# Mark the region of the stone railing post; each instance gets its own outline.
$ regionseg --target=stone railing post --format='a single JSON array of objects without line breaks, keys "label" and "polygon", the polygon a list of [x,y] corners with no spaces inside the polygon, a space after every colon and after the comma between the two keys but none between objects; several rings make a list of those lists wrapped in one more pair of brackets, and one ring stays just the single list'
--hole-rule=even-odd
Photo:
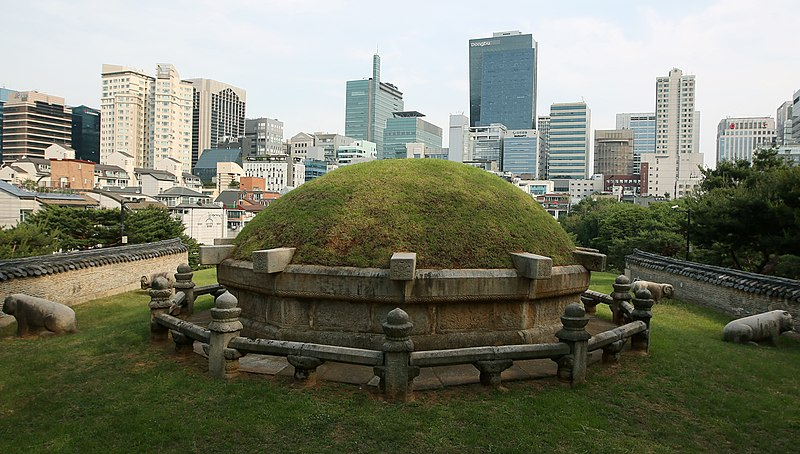
[{"label": "stone railing post", "polygon": [[587,314],[592,315],[596,314],[596,307],[599,302],[590,296],[582,294],[580,298],[584,308]]},{"label": "stone railing post", "polygon": [[195,298],[194,293],[195,284],[192,279],[193,278],[193,274],[189,265],[184,263],[177,267],[177,271],[174,275],[175,279],[174,288],[176,293],[181,292],[185,293],[184,307],[181,308],[181,315],[191,315],[193,312],[194,302]]},{"label": "stone railing post", "polygon": [[410,354],[414,349],[414,345],[409,336],[414,326],[407,313],[398,307],[388,313],[386,322],[382,324],[385,335],[385,339],[382,345],[382,349],[384,353],[384,364],[380,371],[381,384],[387,398],[394,401],[406,401],[410,395],[411,383],[414,377],[413,370],[409,364]]},{"label": "stone railing post", "polygon": [[194,345],[194,340],[186,335],[178,331],[171,330],[171,334],[175,345],[175,349],[176,353],[182,354],[186,355],[194,353],[193,347]]},{"label": "stone railing post", "polygon": [[502,384],[501,374],[503,371],[509,368],[513,365],[513,360],[509,359],[503,360],[490,360],[478,361],[472,364],[480,371],[480,383],[484,386],[489,386],[498,387]]},{"label": "stone railing post", "polygon": [[172,304],[171,298],[172,294],[172,290],[166,278],[160,276],[155,278],[151,284],[151,289],[149,290],[150,300],[149,304],[150,312],[150,337],[151,341],[162,342],[167,340],[169,330],[165,327],[156,323],[155,318],[159,315],[164,314],[168,312]]},{"label": "stone railing post", "polygon": [[558,379],[575,384],[585,381],[586,372],[588,364],[588,341],[592,336],[584,329],[590,320],[585,311],[578,302],[567,305],[564,313],[561,317],[563,328],[556,333],[556,337],[562,342],[567,344],[570,348],[569,354],[556,359],[558,366]]},{"label": "stone railing post", "polygon": [[631,301],[631,293],[630,295],[631,285],[630,280],[624,275],[619,275],[612,284],[613,290],[610,296],[612,297],[613,301],[611,308],[612,314],[612,321],[617,325],[621,325],[625,324],[624,315],[622,308],[622,303]]},{"label": "stone railing post", "polygon": [[295,368],[294,377],[296,380],[300,380],[314,382],[316,378],[316,369],[325,362],[324,361],[315,357],[296,355],[287,355],[287,361]]},{"label": "stone railing post", "polygon": [[652,316],[652,307],[654,303],[650,291],[645,288],[641,288],[636,293],[633,299],[633,303],[634,309],[630,317],[635,321],[643,321],[647,327],[645,331],[636,334],[631,337],[631,349],[635,351],[639,351],[646,354],[649,353],[650,336],[650,324]]},{"label": "stone railing post", "polygon": [[208,350],[209,372],[214,378],[232,378],[238,374],[240,353],[234,349],[228,348],[228,344],[233,338],[238,337],[243,326],[239,319],[241,308],[237,307],[238,299],[227,291],[216,298],[215,307],[210,310],[212,319],[208,326],[210,333],[210,338]]}]

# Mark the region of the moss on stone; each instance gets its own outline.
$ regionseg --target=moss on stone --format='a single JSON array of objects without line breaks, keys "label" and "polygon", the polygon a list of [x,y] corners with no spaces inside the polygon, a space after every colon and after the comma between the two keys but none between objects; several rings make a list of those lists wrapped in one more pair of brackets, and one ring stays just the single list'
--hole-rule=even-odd
[{"label": "moss on stone", "polygon": [[280,247],[296,247],[293,263],[345,266],[387,268],[392,252],[417,252],[417,268],[513,268],[509,252],[529,252],[551,257],[556,265],[573,264],[573,244],[561,226],[531,197],[497,176],[463,164],[432,159],[404,159],[376,161],[344,167],[304,184],[274,202],[251,221],[237,236],[235,258],[249,261],[252,251]]}]

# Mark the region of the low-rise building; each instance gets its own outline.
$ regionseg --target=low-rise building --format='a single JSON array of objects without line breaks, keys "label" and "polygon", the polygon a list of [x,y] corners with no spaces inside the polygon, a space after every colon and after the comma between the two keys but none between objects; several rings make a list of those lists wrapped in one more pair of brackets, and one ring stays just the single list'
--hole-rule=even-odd
[{"label": "low-rise building", "polygon": [[227,223],[227,216],[225,208],[217,204],[209,203],[204,205],[190,204],[181,204],[169,208],[172,217],[180,221],[184,226],[184,233],[194,239],[201,244],[210,245],[214,243],[214,239],[226,237]]}]

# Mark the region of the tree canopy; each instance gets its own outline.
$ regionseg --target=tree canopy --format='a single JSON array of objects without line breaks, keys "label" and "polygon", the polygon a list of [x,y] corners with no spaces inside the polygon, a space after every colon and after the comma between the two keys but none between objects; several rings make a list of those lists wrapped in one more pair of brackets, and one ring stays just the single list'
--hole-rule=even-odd
[{"label": "tree canopy", "polygon": [[121,245],[121,223],[124,219],[124,232],[128,239],[128,244],[137,244],[179,237],[190,249],[189,257],[190,265],[195,267],[198,262],[196,241],[184,234],[184,227],[180,221],[173,218],[165,208],[151,207],[140,210],[125,210],[121,219],[120,209],[83,209],[54,206],[48,206],[27,217],[25,221],[10,229],[0,229],[0,259],[15,258],[47,254],[57,251],[83,250],[93,248]]},{"label": "tree canopy", "polygon": [[[721,161],[715,169],[702,169],[703,180],[697,193],[689,197],[671,202],[651,204],[648,208],[607,200],[583,199],[561,222],[565,229],[572,234],[579,245],[598,249],[607,255],[610,266],[620,269],[624,268],[624,258],[635,248],[667,256],[684,258],[687,229],[687,210],[691,215],[690,235],[692,246],[691,260],[754,272],[779,275],[792,278],[800,278],[800,223],[800,167],[790,166],[779,157],[775,148],[755,151],[753,161]],[[679,210],[671,209],[677,202]]]}]

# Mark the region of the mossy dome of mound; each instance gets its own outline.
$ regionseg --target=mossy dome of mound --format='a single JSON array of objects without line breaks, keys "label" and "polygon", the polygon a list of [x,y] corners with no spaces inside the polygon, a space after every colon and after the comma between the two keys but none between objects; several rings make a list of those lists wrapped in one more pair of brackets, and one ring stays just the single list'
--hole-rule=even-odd
[{"label": "mossy dome of mound", "polygon": [[274,202],[251,221],[236,238],[235,258],[249,261],[252,251],[282,247],[296,247],[293,263],[344,266],[388,268],[392,252],[416,252],[418,268],[513,268],[509,252],[528,252],[551,257],[555,265],[572,264],[574,246],[563,228],[532,197],[495,175],[460,163],[428,159],[401,159],[376,161],[344,167],[302,185]]}]

